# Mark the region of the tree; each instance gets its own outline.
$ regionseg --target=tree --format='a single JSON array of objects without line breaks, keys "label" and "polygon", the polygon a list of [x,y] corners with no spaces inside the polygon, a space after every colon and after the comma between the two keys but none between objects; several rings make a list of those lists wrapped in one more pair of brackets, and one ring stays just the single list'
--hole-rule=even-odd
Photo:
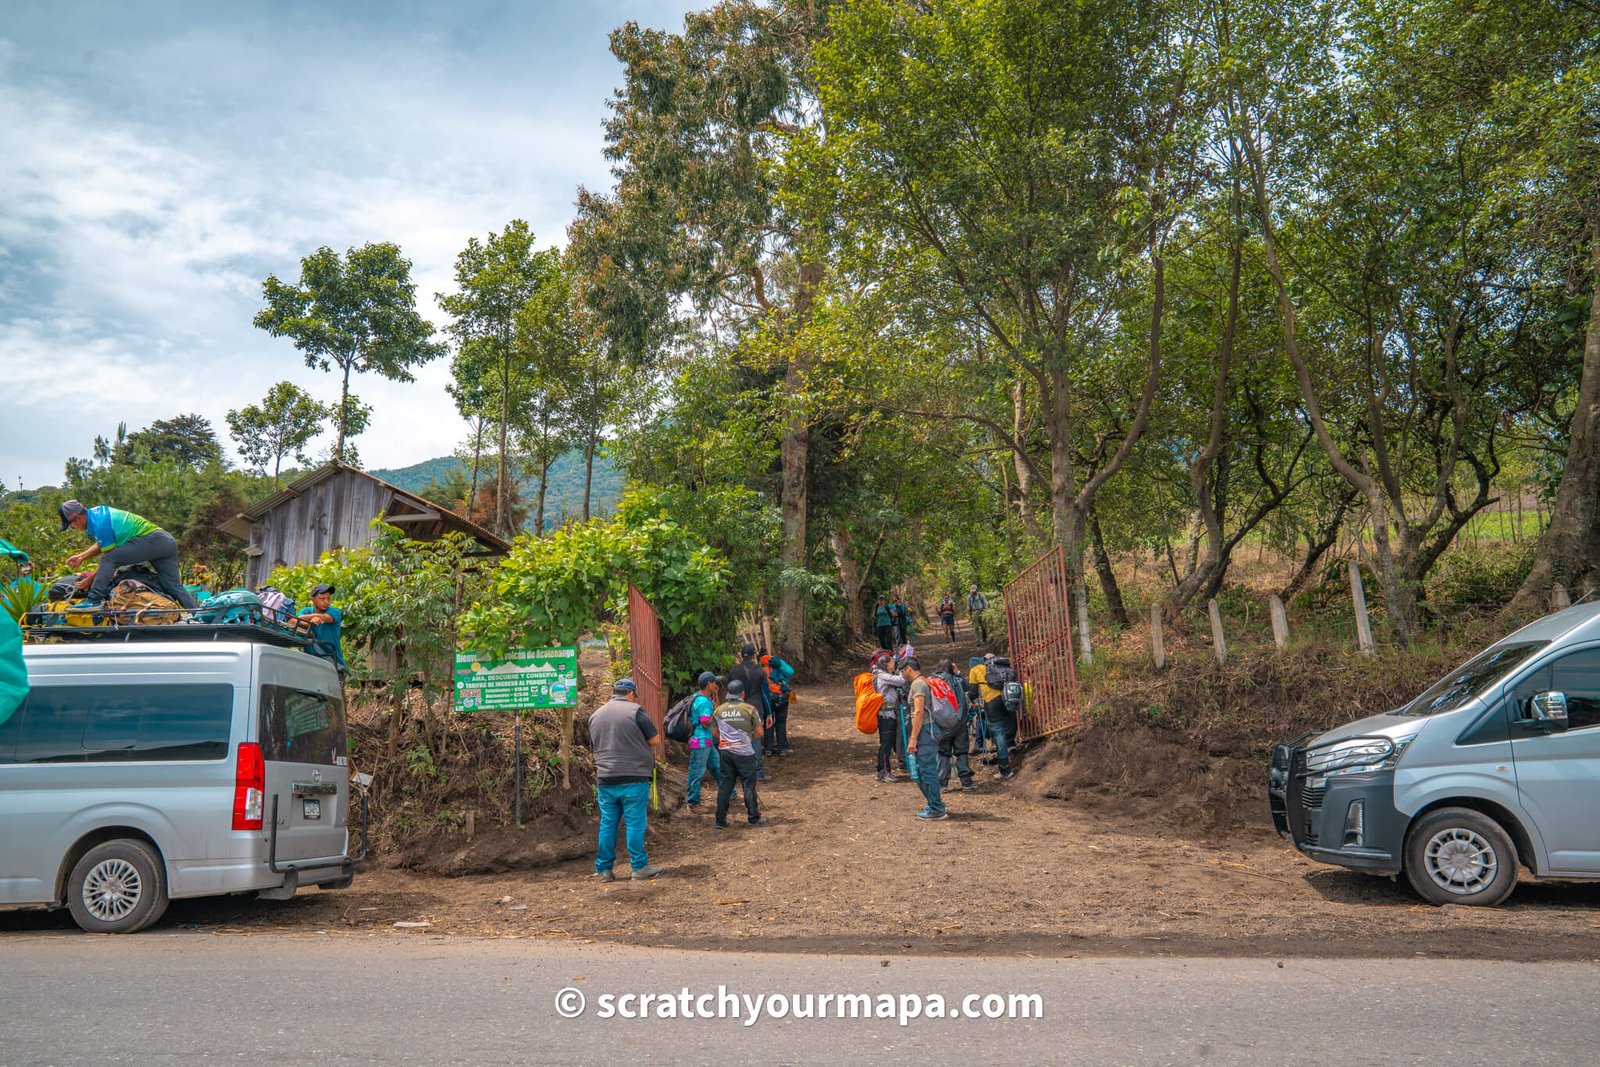
[{"label": "tree", "polygon": [[292,454],[300,463],[308,463],[304,448],[322,431],[324,422],[336,413],[333,409],[320,403],[289,381],[281,381],[270,388],[263,401],[226,413],[230,432],[247,462],[255,469],[263,471],[270,462],[275,486],[279,481],[282,457]]},{"label": "tree", "polygon": [[[198,470],[222,461],[221,448],[209,420],[194,413],[153,422],[145,429],[123,436],[120,425],[117,441],[110,453],[110,463],[126,465],[152,461],[171,460],[190,470]],[[96,439],[96,455],[101,453],[103,439]]]},{"label": "tree", "polygon": [[393,381],[412,382],[412,370],[443,354],[444,346],[431,340],[435,329],[416,310],[410,263],[393,243],[382,242],[349,249],[344,258],[325,246],[301,260],[301,280],[291,286],[270,275],[262,285],[266,306],[253,318],[253,324],[275,336],[288,337],[304,355],[307,366],[327,371],[337,368],[341,375],[338,432],[332,458],[344,463],[351,411],[348,405],[351,373],[374,373]]},{"label": "tree", "polygon": [[[821,122],[810,86],[810,47],[823,32],[827,6],[790,0],[768,6],[749,0],[727,0],[687,16],[682,34],[670,34],[629,23],[612,35],[610,46],[627,70],[605,128],[617,186],[610,195],[579,190],[579,217],[570,231],[575,260],[584,272],[584,300],[624,355],[637,361],[658,358],[687,331],[753,337],[761,343],[738,349],[742,356],[781,370],[787,401],[781,444],[782,564],[803,569],[807,554],[808,419],[806,331],[824,275],[819,219],[789,210],[778,199],[778,175],[802,130]],[[804,659],[806,608],[798,587],[780,589],[778,649],[793,663]]]},{"label": "tree", "polygon": [[499,234],[490,234],[483,242],[474,236],[457,257],[455,267],[456,293],[436,295],[440,306],[455,319],[449,329],[458,341],[458,357],[454,367],[457,384],[465,391],[467,381],[480,390],[482,379],[490,375],[498,384],[498,462],[496,486],[495,531],[509,539],[515,531],[507,505],[511,499],[511,443],[528,398],[530,350],[517,344],[517,317],[527,303],[560,272],[555,250],[536,251],[534,236],[525,221],[516,218]]}]

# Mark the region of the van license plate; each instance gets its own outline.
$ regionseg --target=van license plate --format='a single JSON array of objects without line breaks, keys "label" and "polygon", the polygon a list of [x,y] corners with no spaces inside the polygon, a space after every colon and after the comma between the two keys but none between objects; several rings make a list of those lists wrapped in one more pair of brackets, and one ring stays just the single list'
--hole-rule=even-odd
[{"label": "van license plate", "polygon": [[312,820],[318,820],[321,816],[321,802],[319,798],[307,798],[303,800],[304,809],[303,814],[305,819]]}]

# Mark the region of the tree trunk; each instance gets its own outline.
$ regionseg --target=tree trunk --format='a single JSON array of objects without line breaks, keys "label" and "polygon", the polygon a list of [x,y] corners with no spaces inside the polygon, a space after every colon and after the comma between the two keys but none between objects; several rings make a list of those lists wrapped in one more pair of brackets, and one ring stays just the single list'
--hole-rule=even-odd
[{"label": "tree trunk", "polygon": [[[807,547],[809,429],[804,408],[807,379],[806,339],[800,336],[791,355],[785,377],[785,394],[792,406],[788,425],[781,441],[781,534],[780,563],[786,567],[805,568]],[[806,638],[806,605],[797,588],[787,583],[780,588],[778,620],[781,632],[778,642],[781,657],[797,667],[804,663]],[[813,301],[823,279],[823,263],[809,259],[801,262],[794,306],[794,327],[798,334],[809,325]]]},{"label": "tree trunk", "polygon": [[508,502],[508,471],[509,385],[510,363],[509,341],[504,341],[508,348],[502,355],[502,383],[498,442],[499,446],[495,514],[495,530],[501,537],[509,539],[511,535]]},{"label": "tree trunk", "polygon": [[1592,253],[1595,275],[1576,406],[1572,416],[1566,461],[1548,521],[1540,533],[1534,567],[1503,614],[1509,618],[1540,614],[1553,583],[1559,582],[1573,591],[1593,587],[1600,550],[1596,530],[1600,517],[1600,232],[1591,232]]},{"label": "tree trunk", "polygon": [[345,446],[347,431],[349,380],[351,371],[351,363],[347,360],[343,365],[343,370],[337,439],[334,456],[336,462],[344,463]]},{"label": "tree trunk", "polygon": [[1120,628],[1125,629],[1130,625],[1129,617],[1104,544],[1103,536],[1097,516],[1091,510],[1090,517],[1090,530],[1094,552],[1094,563],[1099,581],[1107,600],[1108,608],[1115,624]]},{"label": "tree trunk", "polygon": [[[1016,505],[1019,517],[1029,535],[1036,544],[1044,540],[1033,506],[1034,470],[1030,462],[1013,447],[1010,451],[1016,478]],[[1025,438],[1026,389],[1025,380],[1019,376],[1014,380],[1011,392],[1013,405],[1012,436],[1016,446],[1022,446]]]},{"label": "tree trunk", "polygon": [[481,464],[481,448],[484,424],[484,419],[480,414],[475,421],[474,446],[472,471],[468,497],[466,503],[466,517],[473,522],[473,512],[480,474]]},{"label": "tree trunk", "polygon": [[592,427],[586,441],[585,458],[585,474],[582,505],[582,521],[587,523],[591,516],[591,502],[593,463],[597,449],[598,439],[598,428]]}]

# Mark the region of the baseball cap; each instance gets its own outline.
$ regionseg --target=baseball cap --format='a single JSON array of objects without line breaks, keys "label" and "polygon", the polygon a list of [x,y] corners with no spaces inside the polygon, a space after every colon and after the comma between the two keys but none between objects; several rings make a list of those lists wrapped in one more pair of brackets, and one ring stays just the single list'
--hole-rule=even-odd
[{"label": "baseball cap", "polygon": [[70,499],[63,502],[58,509],[60,521],[60,529],[64,531],[69,528],[72,519],[87,512],[85,508],[77,499]]},{"label": "baseball cap", "polygon": [[714,672],[706,671],[700,674],[697,679],[697,687],[702,689],[706,686],[718,681],[718,677]]},{"label": "baseball cap", "polygon": [[333,595],[335,591],[335,587],[328,584],[318,584],[312,588],[310,595],[315,596],[323,594]]},{"label": "baseball cap", "polygon": [[636,692],[637,688],[634,682],[629,678],[622,678],[615,681],[612,688],[614,693],[632,693]]},{"label": "baseball cap", "polygon": [[727,692],[729,696],[741,696],[744,692],[744,683],[739,679],[732,679],[727,684]]},{"label": "baseball cap", "polygon": [[757,650],[755,644],[745,643],[741,649],[741,655],[747,657],[755,655]]}]

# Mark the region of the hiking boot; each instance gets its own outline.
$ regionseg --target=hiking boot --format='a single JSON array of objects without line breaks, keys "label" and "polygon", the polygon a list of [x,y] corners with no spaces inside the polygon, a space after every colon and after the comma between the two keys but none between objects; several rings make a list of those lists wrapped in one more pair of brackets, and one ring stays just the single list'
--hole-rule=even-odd
[{"label": "hiking boot", "polygon": [[790,749],[786,748],[779,752],[779,756],[786,758],[792,756],[792,750]]},{"label": "hiking boot", "polygon": [[972,791],[977,789],[979,785],[973,780],[969,779],[961,782],[959,787],[963,791]]},{"label": "hiking boot", "polygon": [[1010,770],[1003,770],[994,776],[995,780],[1000,781],[1006,781],[1012,779],[1016,776],[1015,772]]},{"label": "hiking boot", "polygon": [[686,810],[692,814],[696,815],[700,815],[704,814],[704,807],[699,803],[691,803],[686,805]]},{"label": "hiking boot", "polygon": [[661,873],[661,869],[648,864],[642,867],[632,871],[632,878],[635,880],[647,880],[655,878]]},{"label": "hiking boot", "polygon": [[917,818],[927,821],[940,821],[948,819],[948,812],[933,813],[926,808],[917,814]]},{"label": "hiking boot", "polygon": [[725,821],[717,821],[714,826],[718,829],[727,829],[729,824]]},{"label": "hiking boot", "polygon": [[759,816],[749,820],[749,825],[756,826],[762,826],[770,824],[770,819],[764,816]]},{"label": "hiking boot", "polygon": [[889,784],[893,779],[888,775],[882,772],[875,773],[875,780],[880,783]]},{"label": "hiking boot", "polygon": [[593,877],[601,883],[609,883],[615,881],[615,875],[613,871],[608,869],[608,870],[594,872]]},{"label": "hiking boot", "polygon": [[757,774],[756,780],[759,782],[765,782],[769,780],[765,771],[764,770]]}]

